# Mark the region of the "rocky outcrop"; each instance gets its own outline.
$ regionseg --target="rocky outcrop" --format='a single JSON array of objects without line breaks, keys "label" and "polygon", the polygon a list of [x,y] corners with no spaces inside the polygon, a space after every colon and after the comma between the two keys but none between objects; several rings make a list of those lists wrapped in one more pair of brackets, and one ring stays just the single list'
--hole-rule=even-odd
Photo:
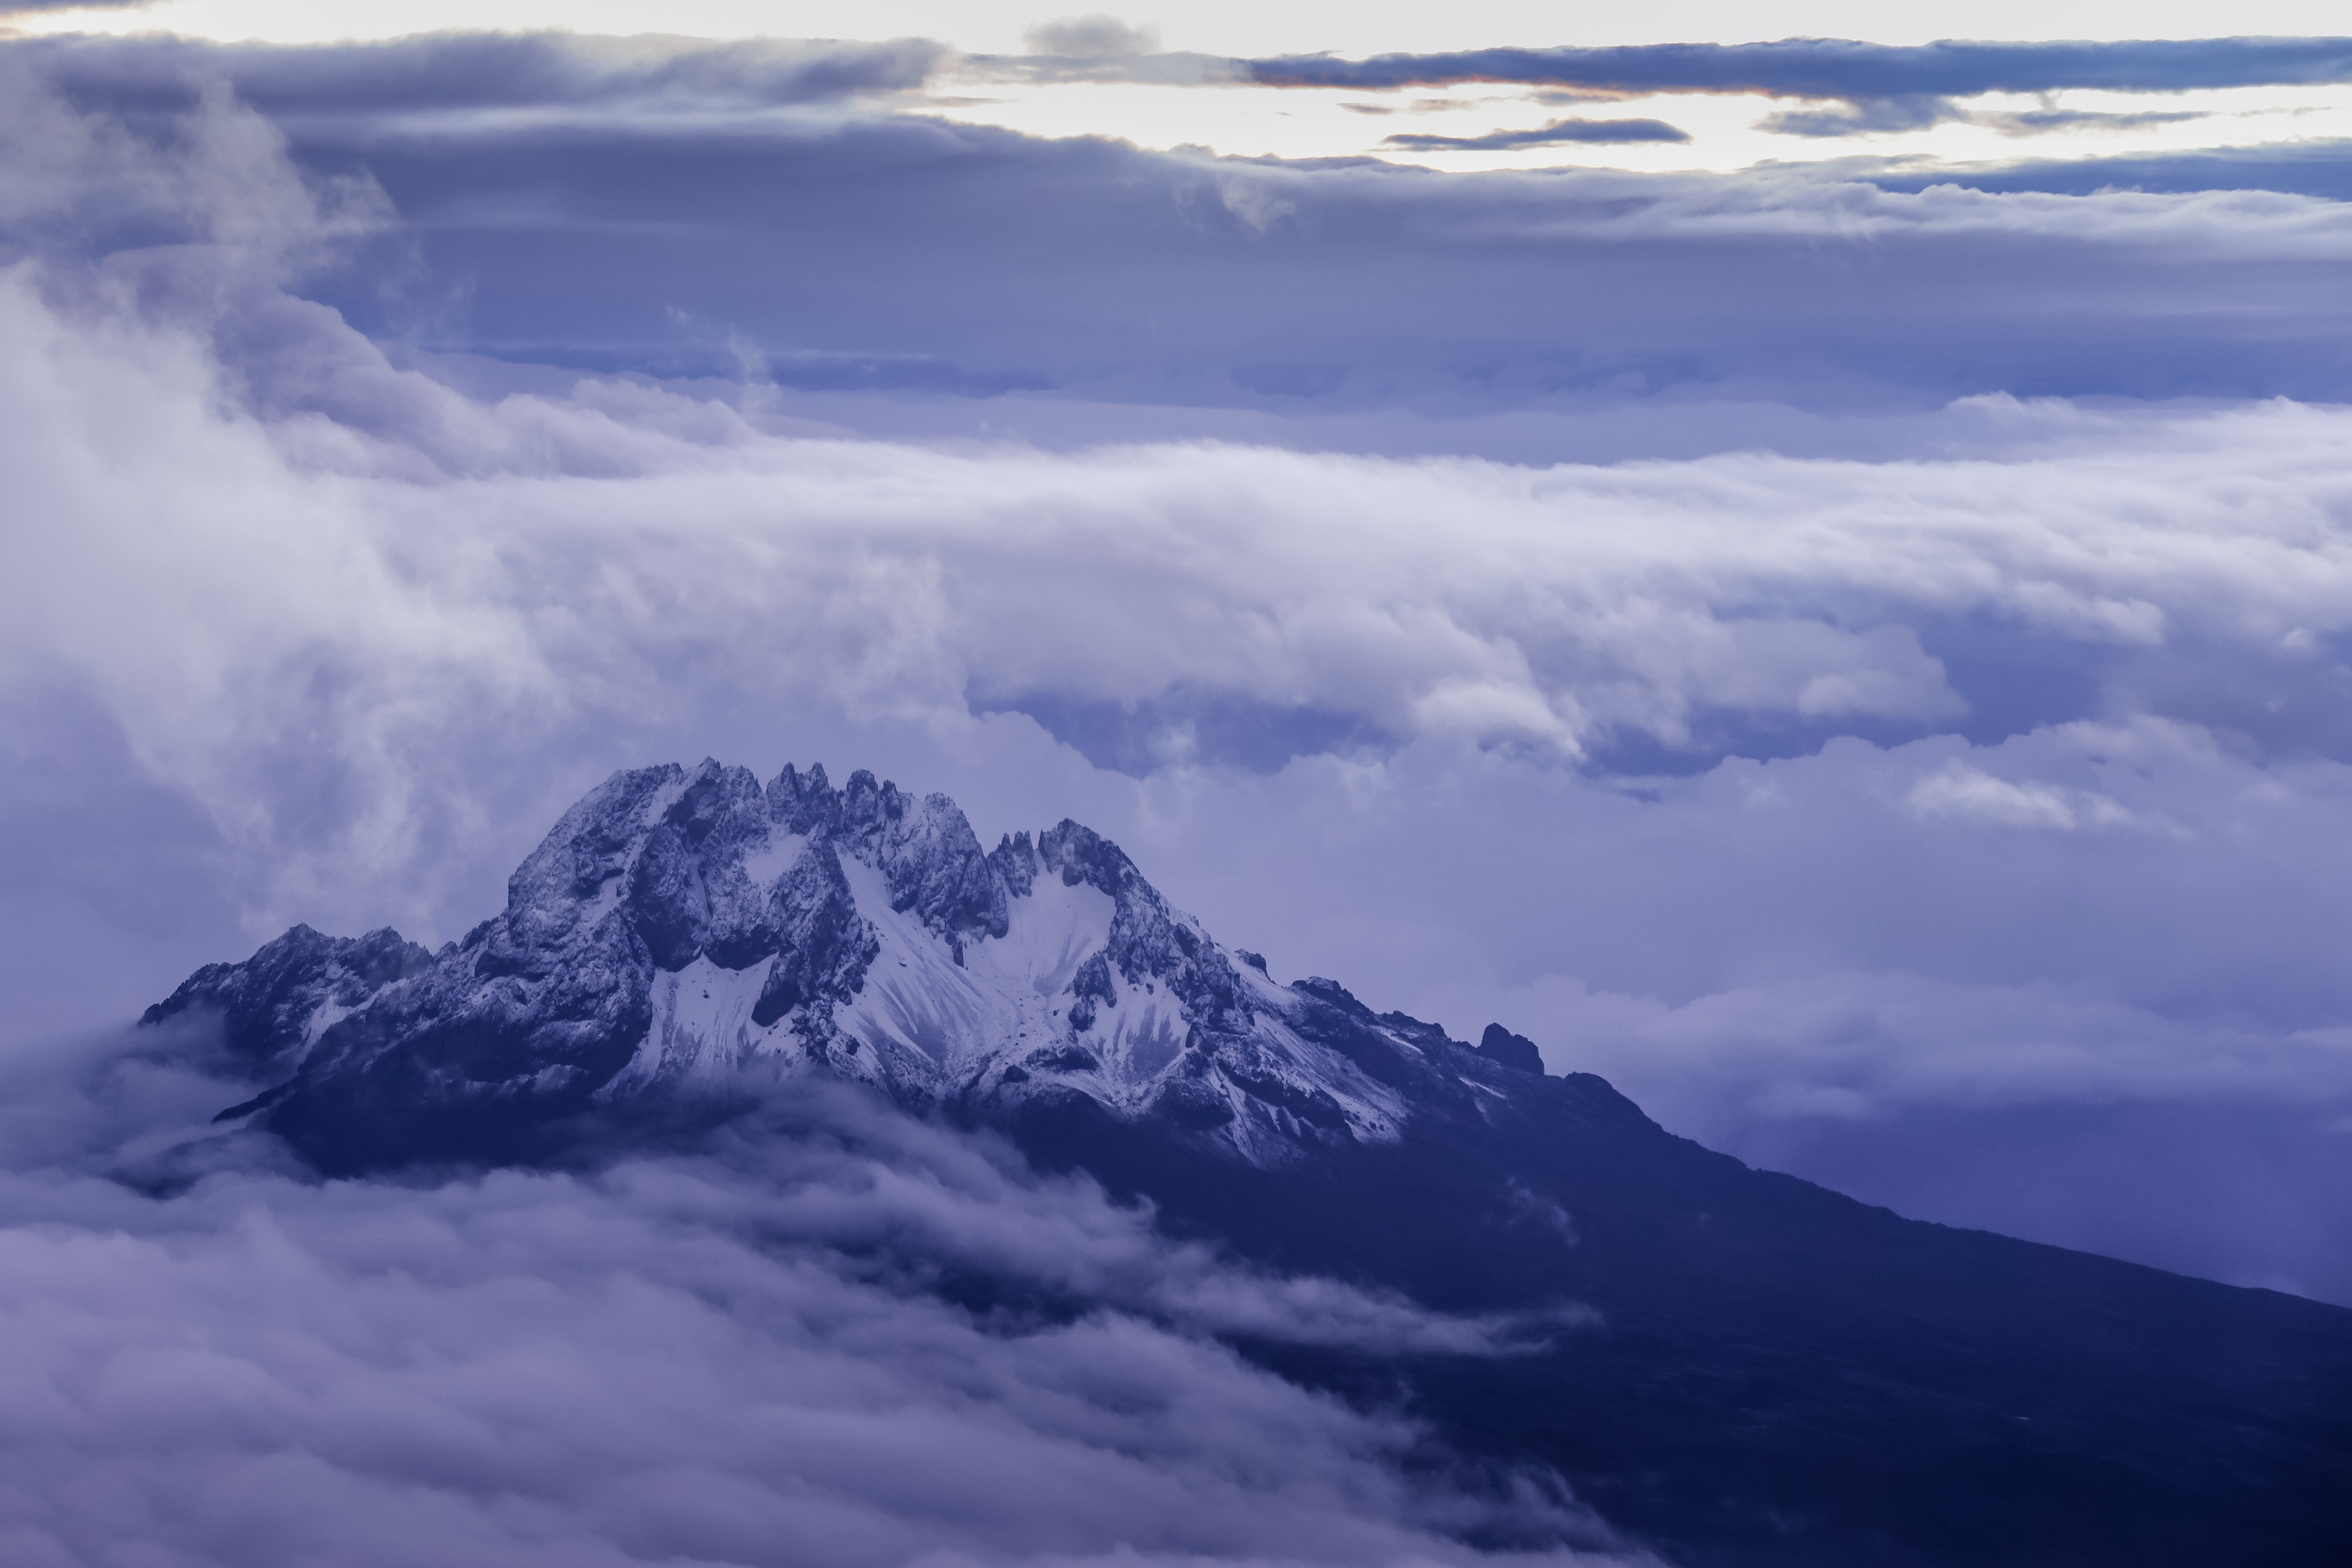
[{"label": "rocky outcrop", "polygon": [[140,1021],[150,1027],[186,1015],[202,1013],[218,1016],[224,1043],[242,1066],[257,1076],[293,1071],[324,1030],[388,986],[427,971],[435,962],[430,952],[385,927],[354,939],[331,938],[299,923],[240,963],[215,963],[200,969],[163,1001],[146,1009]]},{"label": "rocky outcrop", "polygon": [[1489,1023],[1475,1048],[1483,1057],[1524,1072],[1543,1073],[1546,1068],[1539,1049],[1531,1040],[1509,1031],[1498,1023]]}]

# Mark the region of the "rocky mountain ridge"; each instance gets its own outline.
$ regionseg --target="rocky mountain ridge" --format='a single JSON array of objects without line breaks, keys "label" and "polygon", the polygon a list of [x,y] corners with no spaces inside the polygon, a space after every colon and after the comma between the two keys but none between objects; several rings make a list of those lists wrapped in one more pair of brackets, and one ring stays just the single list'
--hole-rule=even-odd
[{"label": "rocky mountain ridge", "polygon": [[1476,1048],[1403,1015],[1374,1016],[1332,981],[1276,985],[1255,955],[1230,952],[1164,900],[1118,847],[1076,822],[1008,837],[988,852],[947,795],[913,796],[862,770],[835,788],[821,768],[785,768],[764,787],[748,770],[708,762],[618,773],[573,806],[509,879],[507,909],[433,955],[388,930],[339,942],[299,926],[241,963],[208,966],[146,1015],[150,1024],[198,1008],[222,1012],[231,1048],[274,1087],[231,1114],[257,1116],[328,1169],[362,1168],[402,1151],[490,1155],[516,1131],[646,1097],[723,1097],[773,1077],[816,1071],[868,1083],[906,1104],[953,1106],[986,1120],[1076,1097],[1123,1121],[1146,1120],[1255,1164],[1276,1164],[1320,1146],[1391,1142],[1412,1116],[1477,1119],[1543,1064],[1533,1045],[1496,1026]]}]

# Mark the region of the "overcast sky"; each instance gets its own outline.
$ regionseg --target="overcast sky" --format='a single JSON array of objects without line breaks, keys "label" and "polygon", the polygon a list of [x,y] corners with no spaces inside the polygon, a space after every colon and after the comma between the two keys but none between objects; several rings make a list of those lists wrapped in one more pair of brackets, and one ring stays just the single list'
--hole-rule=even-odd
[{"label": "overcast sky", "polygon": [[[168,0],[152,6],[20,11],[0,55],[0,979],[19,1057],[121,1025],[202,962],[241,956],[292,921],[446,941],[498,907],[507,873],[570,801],[614,769],[674,759],[863,767],[959,798],[985,836],[1078,816],[1224,940],[1472,1036],[1492,1018],[1538,1040],[1554,1068],[1602,1071],[1676,1131],[1910,1212],[2352,1301],[2352,48],[2315,5],[1914,7],[1234,6],[1076,18],[971,5],[311,6]],[[1351,1428],[1318,1436],[1344,1489],[1385,1436]],[[431,26],[573,29],[404,37]]]}]

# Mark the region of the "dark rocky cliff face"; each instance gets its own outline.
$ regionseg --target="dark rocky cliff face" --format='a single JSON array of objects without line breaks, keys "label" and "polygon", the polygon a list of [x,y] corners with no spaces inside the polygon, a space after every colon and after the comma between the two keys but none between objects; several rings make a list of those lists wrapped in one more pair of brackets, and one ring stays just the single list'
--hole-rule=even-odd
[{"label": "dark rocky cliff face", "polygon": [[1300,1379],[1422,1412],[1460,1449],[1502,1464],[1547,1466],[1673,1563],[1705,1564],[2327,1564],[2352,1561],[2352,1311],[1898,1217],[1675,1139],[1596,1077],[1547,1074],[1537,1045],[1496,1024],[1473,1047],[1318,978],[1285,986],[1171,908],[1118,847],[1073,822],[983,848],[951,800],[787,768],[771,783],[713,763],[619,773],[572,809],[511,878],[506,909],[436,954],[385,931],[339,941],[299,926],[242,963],[208,966],[146,1016],[217,1013],[226,1045],[269,1089],[228,1115],[282,1137],[325,1172],[351,1174],[421,1163],[593,1158],[600,1141],[691,1136],[799,1076],[860,1081],[908,1110],[1009,1135],[1043,1165],[1086,1169],[1117,1192],[1151,1201],[1164,1224],[1276,1264],[1379,1281],[1449,1310],[1550,1312],[1584,1323],[1523,1358],[1378,1360],[1274,1346],[1244,1348]]}]

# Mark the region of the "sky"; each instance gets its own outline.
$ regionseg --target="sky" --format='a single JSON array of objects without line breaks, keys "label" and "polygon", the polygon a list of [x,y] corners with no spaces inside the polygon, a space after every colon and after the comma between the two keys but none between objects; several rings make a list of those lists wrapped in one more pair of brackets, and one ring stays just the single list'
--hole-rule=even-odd
[{"label": "sky", "polygon": [[[1554,1070],[1601,1071],[1673,1130],[1908,1213],[2352,1302],[2352,47],[2312,5],[2184,6],[1222,6],[1074,17],[988,5],[161,5],[13,12],[0,44],[0,1041],[44,1131],[11,1144],[12,1240],[25,1269],[96,1268],[129,1292],[243,1323],[259,1269],[291,1270],[326,1323],[409,1254],[495,1233],[524,1251],[415,1283],[420,1321],[471,1321],[552,1269],[582,1356],[649,1314],[717,1357],[740,1335],[724,1226],[668,1297],[632,1261],[568,1250],[573,1225],[676,1241],[677,1195],[513,1178],[448,1194],[413,1235],[379,1200],[242,1171],[185,1209],[90,1184],[88,1150],[141,1137],[77,1067],[200,963],[240,957],[294,921],[442,942],[499,907],[506,875],[571,801],[615,769],[672,760],[861,767],[959,799],[984,837],[1078,817],[1225,942],[1473,1037],[1493,1019],[1538,1041]],[[1249,1489],[1264,1533],[1147,1549],[1281,1555],[1342,1511],[1406,1552],[1458,1499],[1394,1491],[1383,1434],[1221,1363],[1209,1398],[1281,1405],[1322,1471]],[[284,1438],[371,1497],[412,1459],[336,1447],[335,1399],[419,1400],[390,1328],[294,1402],[253,1396],[256,1466]],[[562,1561],[585,1539],[676,1542],[661,1514],[600,1516],[555,1461],[527,1521],[451,1506],[487,1561]],[[817,1324],[870,1290],[814,1238],[796,1355],[847,1354]],[[64,1562],[109,1518],[98,1482],[38,1527]],[[64,1331],[32,1337],[12,1377],[97,1377]],[[1190,1367],[1182,1310],[1137,1295],[1132,1331]],[[903,1521],[946,1504],[850,1492],[843,1508]],[[1096,1547],[982,1533],[987,1562]],[[717,1204],[754,1174],[651,1173]],[[281,1393],[318,1358],[247,1347]],[[152,1472],[83,1405],[85,1440]],[[239,1537],[191,1493],[182,1524]],[[1049,1449],[1067,1411],[1020,1417]]]}]

